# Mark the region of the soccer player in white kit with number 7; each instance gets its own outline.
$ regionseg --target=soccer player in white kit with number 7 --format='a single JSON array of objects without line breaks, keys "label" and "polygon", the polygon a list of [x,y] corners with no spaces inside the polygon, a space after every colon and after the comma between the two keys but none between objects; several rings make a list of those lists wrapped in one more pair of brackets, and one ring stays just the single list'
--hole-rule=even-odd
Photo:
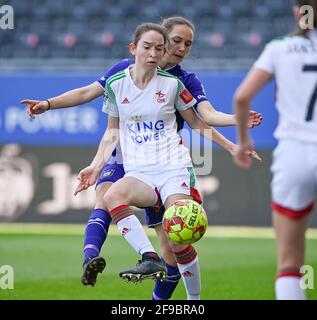
[{"label": "soccer player in white kit with number 7", "polygon": [[[272,172],[273,178],[271,186],[272,196],[273,223],[277,240],[277,278],[275,284],[276,299],[285,300],[305,300],[305,292],[301,282],[300,267],[304,264],[305,248],[305,234],[317,194],[317,116],[316,112],[317,94],[317,0],[297,0],[293,11],[300,28],[295,33],[272,41],[268,44],[250,72],[237,91],[235,97],[235,104],[238,126],[239,149],[235,157],[235,162],[242,167],[250,167],[250,160],[244,156],[244,151],[252,146],[246,124],[249,103],[258,91],[274,76],[277,84],[276,104],[279,114],[279,123],[274,135],[278,140],[278,144],[273,154]],[[312,21],[311,26],[307,26],[307,21]],[[307,17],[302,17],[305,12]]]}]

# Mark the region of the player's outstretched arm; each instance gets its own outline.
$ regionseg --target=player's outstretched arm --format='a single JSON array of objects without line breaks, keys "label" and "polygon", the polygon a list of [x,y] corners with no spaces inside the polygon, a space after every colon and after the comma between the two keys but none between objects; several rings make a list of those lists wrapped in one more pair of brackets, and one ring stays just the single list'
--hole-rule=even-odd
[{"label": "player's outstretched arm", "polygon": [[119,118],[108,116],[108,126],[101,140],[96,154],[93,160],[89,166],[82,170],[80,172],[77,178],[80,181],[74,192],[74,195],[82,191],[87,189],[95,184],[100,172],[104,165],[109,159],[112,153],[118,145],[119,141]]},{"label": "player's outstretched arm", "polygon": [[46,100],[32,100],[26,99],[21,101],[21,104],[25,104],[27,108],[26,111],[29,116],[34,119],[36,115],[41,114],[48,110],[64,108],[77,106],[88,102],[104,94],[104,90],[98,82],[95,82],[91,84],[80,88],[74,89],[66,92],[58,96],[50,98]]},{"label": "player's outstretched arm", "polygon": [[251,166],[251,162],[249,158],[245,156],[245,151],[250,149],[253,145],[251,138],[248,131],[248,119],[249,107],[251,103],[253,98],[256,94],[272,77],[271,74],[261,69],[253,68],[249,73],[236,92],[234,98],[234,106],[236,114],[238,135],[238,147],[233,154],[234,162],[238,165],[245,168],[249,168]]},{"label": "player's outstretched arm", "polygon": [[[228,114],[218,111],[213,107],[209,101],[203,101],[198,104],[197,109],[199,114],[206,123],[210,126],[235,126],[237,123],[236,118],[234,114]],[[250,110],[248,120],[248,128],[252,128],[261,124],[262,122],[262,114],[254,111]]]},{"label": "player's outstretched arm", "polygon": [[[214,128],[210,127],[196,115],[192,108],[186,109],[188,110],[179,111],[181,115],[191,128],[209,140],[213,141],[230,153],[233,156],[236,152],[238,146],[226,138]],[[262,160],[258,154],[251,148],[244,151],[247,156],[257,160],[261,162]]]}]

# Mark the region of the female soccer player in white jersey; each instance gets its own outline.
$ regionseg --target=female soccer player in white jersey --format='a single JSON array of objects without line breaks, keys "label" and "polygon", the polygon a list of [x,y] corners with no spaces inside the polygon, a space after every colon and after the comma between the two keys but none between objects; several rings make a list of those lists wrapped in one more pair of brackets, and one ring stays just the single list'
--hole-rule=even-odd
[{"label": "female soccer player in white jersey", "polygon": [[[186,19],[182,17],[172,17],[163,20],[162,25],[166,27],[169,39],[166,53],[160,63],[161,68],[168,69],[167,71],[179,77],[185,84],[187,88],[197,101],[196,108],[201,117],[210,125],[231,125],[235,124],[235,120],[234,116],[225,114],[218,112],[213,108],[205,94],[201,83],[195,74],[182,70],[178,64],[189,54],[193,42],[194,34],[194,26]],[[113,158],[113,163],[103,170],[101,176],[98,180],[96,190],[97,199],[95,208],[92,213],[86,228],[84,253],[85,255],[85,266],[83,276],[83,284],[94,285],[98,272],[102,271],[104,264],[104,259],[98,256],[100,249],[106,238],[108,229],[111,219],[109,215],[103,206],[102,198],[105,193],[113,182],[122,177],[124,173],[122,165],[116,163],[118,159],[118,155]],[[51,109],[58,109],[64,107],[71,107],[85,103],[103,94],[103,90],[106,79],[118,71],[127,67],[131,62],[125,60],[114,67],[103,77],[90,85],[67,92],[57,97],[49,99]],[[167,268],[174,282],[158,282],[153,296],[166,299],[170,297],[177,283],[177,280],[180,276],[173,256],[167,247],[161,247],[162,255],[166,261]],[[23,102],[28,105],[27,110],[28,114],[33,117],[38,114],[45,112],[48,107],[48,101],[24,100]],[[261,115],[251,112],[249,119],[249,128],[261,123]],[[224,148],[231,152],[234,144],[224,140]],[[158,223],[155,228],[159,236],[163,234],[161,227]],[[103,175],[103,172],[114,172],[111,176]],[[156,222],[150,219],[150,225]],[[153,213],[151,217],[157,217]],[[165,286],[164,290],[160,289]]]},{"label": "female soccer player in white jersey", "polygon": [[[234,158],[237,164],[246,168],[250,167],[250,161],[244,154],[245,150],[252,147],[252,142],[246,127],[249,104],[258,91],[274,76],[277,86],[276,104],[279,114],[279,123],[275,132],[275,136],[278,140],[278,144],[273,154],[272,172],[273,178],[271,186],[272,192],[273,223],[276,234],[277,244],[277,278],[275,284],[276,299],[305,300],[305,292],[300,284],[301,275],[300,268],[304,264],[305,246],[305,234],[317,193],[317,116],[316,112],[317,100],[317,0],[297,0],[294,9],[295,16],[299,26],[298,31],[281,39],[271,41],[265,48],[263,52],[237,91],[234,100],[238,124],[239,149]],[[303,29],[307,16],[304,20],[301,14],[307,10],[300,10],[303,5],[309,6],[310,21],[314,21],[313,30]]]},{"label": "female soccer player in white jersey", "polygon": [[[142,260],[136,267],[120,273],[122,277],[143,278],[162,272],[162,266],[141,225],[130,206],[143,207],[154,207],[158,200],[158,192],[165,208],[170,207],[175,201],[188,198],[199,201],[200,197],[195,187],[195,177],[189,152],[182,142],[177,130],[176,109],[193,129],[204,129],[209,138],[215,140],[213,136],[213,129],[208,126],[196,116],[192,108],[197,102],[179,79],[157,68],[165,50],[165,29],[155,24],[142,24],[135,30],[135,39],[130,45],[130,52],[135,58],[135,64],[117,73],[108,79],[105,88],[105,96],[104,111],[108,113],[108,126],[96,156],[87,171],[83,170],[80,176],[81,180],[79,187],[95,184],[96,180],[90,181],[92,169],[101,170],[104,164],[109,158],[120,139],[125,176],[114,183],[104,196],[105,207],[125,238],[136,251],[142,255]],[[197,253],[192,245],[179,245],[169,242],[177,261],[181,260],[178,266],[187,290],[188,299],[200,299],[200,274]]]}]

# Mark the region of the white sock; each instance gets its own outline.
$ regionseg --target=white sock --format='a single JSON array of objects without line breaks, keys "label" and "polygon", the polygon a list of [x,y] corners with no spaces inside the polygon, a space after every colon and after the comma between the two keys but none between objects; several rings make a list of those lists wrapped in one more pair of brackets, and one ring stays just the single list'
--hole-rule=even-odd
[{"label": "white sock", "polygon": [[124,218],[117,223],[117,228],[118,226],[119,231],[128,242],[134,249],[137,253],[142,254],[146,252],[156,252],[147,236],[143,227],[138,219],[135,215],[131,215],[125,218]]},{"label": "white sock", "polygon": [[275,283],[275,289],[276,299],[279,300],[306,300],[306,297],[305,292],[300,286],[300,277],[292,276],[282,276],[277,279]]},{"label": "white sock", "polygon": [[188,300],[200,300],[201,285],[200,270],[198,258],[197,256],[194,260],[187,264],[177,264],[180,272],[186,289],[187,299]]}]

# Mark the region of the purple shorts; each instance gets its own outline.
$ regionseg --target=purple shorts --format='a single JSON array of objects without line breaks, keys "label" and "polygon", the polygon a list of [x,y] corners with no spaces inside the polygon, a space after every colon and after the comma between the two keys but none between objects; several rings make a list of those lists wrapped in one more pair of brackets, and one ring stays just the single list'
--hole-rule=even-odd
[{"label": "purple shorts", "polygon": [[[97,188],[99,184],[106,183],[113,183],[120,179],[124,176],[125,172],[122,164],[105,164],[100,174],[96,183],[96,188]],[[148,227],[153,227],[162,223],[162,220],[164,212],[165,211],[163,205],[158,211],[154,208],[145,208],[145,217]]]},{"label": "purple shorts", "polygon": [[149,228],[153,228],[157,225],[163,224],[162,223],[162,221],[165,210],[164,206],[161,206],[159,210],[160,211],[157,211],[153,208],[145,208],[145,217],[147,225]]},{"label": "purple shorts", "polygon": [[125,172],[122,164],[105,164],[100,174],[96,183],[96,189],[99,184],[108,182],[113,183],[120,179],[124,176]]}]

